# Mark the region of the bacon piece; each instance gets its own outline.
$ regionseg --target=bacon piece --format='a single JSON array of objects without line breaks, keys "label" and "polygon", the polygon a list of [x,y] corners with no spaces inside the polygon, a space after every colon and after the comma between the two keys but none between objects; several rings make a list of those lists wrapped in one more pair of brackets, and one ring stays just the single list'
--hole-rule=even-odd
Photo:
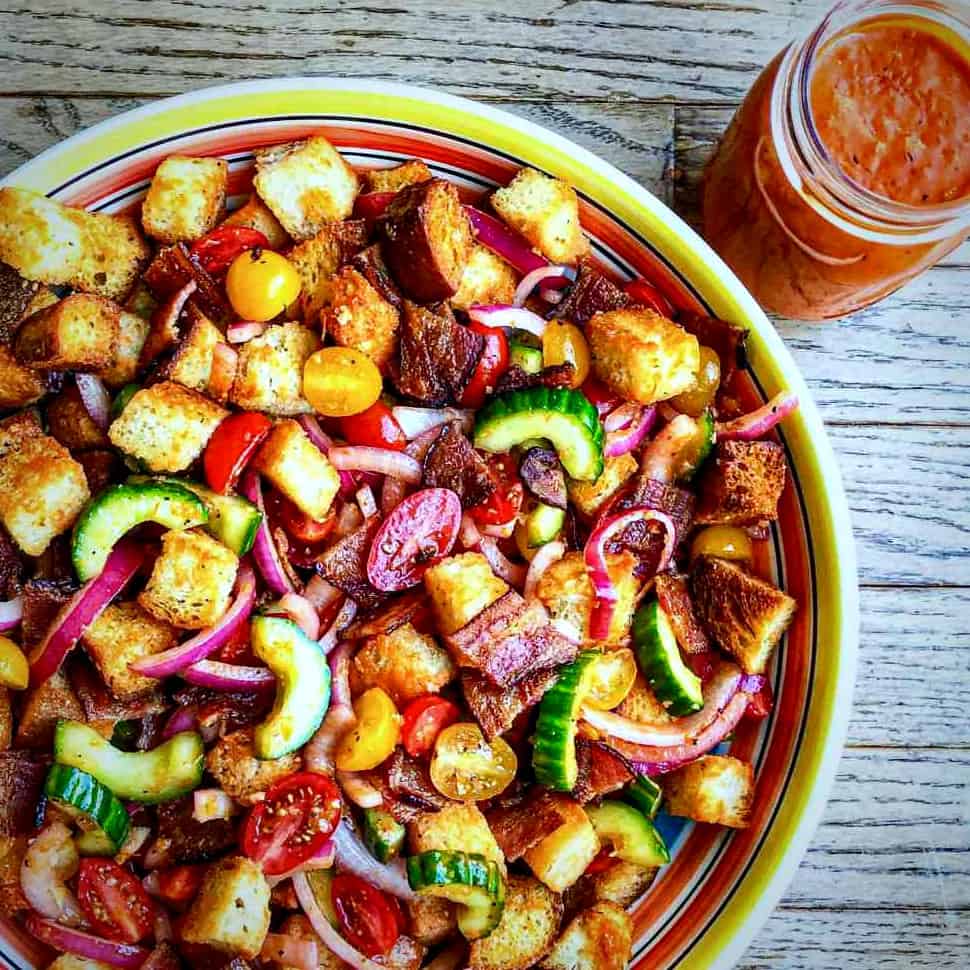
[{"label": "bacon piece", "polygon": [[555,317],[581,325],[587,323],[595,314],[624,308],[630,304],[630,298],[626,293],[587,262],[581,265],[577,278],[562,301],[555,308]]},{"label": "bacon piece", "polygon": [[40,284],[24,279],[18,271],[4,262],[0,262],[0,344],[10,344],[32,300],[40,288]]},{"label": "bacon piece", "polygon": [[158,300],[163,301],[175,294],[191,281],[195,282],[197,288],[191,299],[206,316],[218,324],[225,321],[230,313],[230,308],[220,286],[189,252],[182,242],[160,250],[145,272],[144,281]]},{"label": "bacon piece", "polygon": [[9,600],[20,593],[24,567],[23,561],[16,546],[2,526],[0,526],[0,600]]},{"label": "bacon piece", "polygon": [[351,267],[361,274],[386,302],[390,304],[399,312],[403,307],[403,298],[383,259],[379,244],[375,244],[357,253],[350,261]]},{"label": "bacon piece", "polygon": [[193,818],[193,797],[184,798],[158,805],[158,836],[147,852],[146,866],[150,868],[162,868],[174,865],[209,861],[224,854],[236,846],[235,826],[230,819],[217,819],[205,822],[199,822]]},{"label": "bacon piece", "polygon": [[573,377],[573,365],[568,363],[549,365],[537,373],[528,373],[517,365],[510,366],[499,378],[496,384],[495,393],[500,393],[511,391],[543,386],[550,387],[567,387],[571,385]]},{"label": "bacon piece", "polygon": [[678,643],[683,650],[690,654],[700,654],[711,650],[711,644],[693,609],[687,576],[670,573],[662,573],[655,577],[655,588],[660,605],[669,618]]},{"label": "bacon piece", "polygon": [[413,821],[423,813],[437,811],[450,802],[434,788],[426,765],[408,756],[401,748],[397,748],[380,770],[379,785],[387,808],[399,823],[406,824]]},{"label": "bacon piece", "polygon": [[26,834],[35,829],[35,818],[48,765],[34,760],[30,753],[25,751],[0,751],[0,836],[8,837]]},{"label": "bacon piece", "polygon": [[512,687],[497,687],[480,674],[469,670],[461,671],[461,686],[467,704],[486,736],[490,739],[509,731],[520,714],[537,704],[556,679],[555,667],[528,674]]},{"label": "bacon piece", "polygon": [[80,703],[88,722],[116,722],[124,720],[137,720],[151,715],[163,713],[169,708],[160,690],[151,691],[139,697],[124,700],[115,698],[109,691],[97,671],[83,656],[78,655],[71,658],[67,671],[69,681]]},{"label": "bacon piece", "polygon": [[485,461],[473,447],[462,431],[459,421],[448,423],[430,445],[424,460],[424,473],[423,480],[426,487],[437,487],[450,489],[456,493],[465,509],[481,504],[493,493],[495,486]]},{"label": "bacon piece", "polygon": [[578,768],[578,778],[572,793],[575,799],[582,804],[601,798],[624,787],[634,780],[636,773],[626,758],[605,743],[580,737],[576,740],[576,753]]},{"label": "bacon piece", "polygon": [[153,312],[150,320],[148,334],[140,352],[138,364],[139,368],[145,368],[163,354],[175,347],[181,338],[181,332],[179,324],[180,318],[188,300],[197,290],[197,283],[191,278],[184,286],[166,298]]},{"label": "bacon piece", "polygon": [[341,639],[354,640],[389,634],[408,623],[412,625],[421,632],[427,632],[431,613],[426,593],[422,586],[408,591],[390,601],[377,612],[355,622],[345,629],[341,635]]},{"label": "bacon piece", "polygon": [[519,473],[525,486],[539,501],[564,511],[567,507],[567,493],[564,470],[556,452],[551,449],[534,447],[527,450],[520,460]]},{"label": "bacon piece", "polygon": [[486,814],[486,819],[498,845],[509,862],[515,861],[557,829],[562,824],[561,807],[571,800],[568,796],[546,790],[536,786],[531,789],[520,803],[490,809]]},{"label": "bacon piece", "polygon": [[142,965],[141,970],[182,970],[183,964],[174,946],[168,942],[160,942],[154,949],[147,959]]},{"label": "bacon piece", "polygon": [[41,641],[60,610],[79,588],[72,580],[32,579],[23,584],[23,614],[21,625],[22,646],[27,649],[31,648]]},{"label": "bacon piece", "polygon": [[371,609],[386,601],[387,595],[373,586],[367,578],[366,567],[367,556],[380,521],[375,515],[332,546],[319,558],[317,568],[321,575],[355,601],[360,609]]},{"label": "bacon piece", "polygon": [[102,491],[111,481],[118,467],[118,460],[116,454],[112,451],[100,449],[93,449],[73,455],[74,459],[81,464],[87,481],[90,493],[95,495]]}]

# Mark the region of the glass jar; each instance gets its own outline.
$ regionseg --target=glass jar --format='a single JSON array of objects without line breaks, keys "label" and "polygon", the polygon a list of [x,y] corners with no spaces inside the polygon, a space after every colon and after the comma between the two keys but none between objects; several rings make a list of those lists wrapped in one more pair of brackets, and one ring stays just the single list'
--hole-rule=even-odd
[{"label": "glass jar", "polygon": [[[703,203],[705,236],[764,307],[790,317],[808,319],[836,318],[878,301],[942,258],[970,234],[970,14],[970,6],[961,2],[846,0],[833,9],[805,40],[784,50],[762,72],[733,119],[705,173]],[[935,77],[941,65],[966,75],[946,75],[944,85]],[[941,111],[939,96],[922,94],[937,89],[952,96]],[[922,106],[919,124],[910,109]]]}]

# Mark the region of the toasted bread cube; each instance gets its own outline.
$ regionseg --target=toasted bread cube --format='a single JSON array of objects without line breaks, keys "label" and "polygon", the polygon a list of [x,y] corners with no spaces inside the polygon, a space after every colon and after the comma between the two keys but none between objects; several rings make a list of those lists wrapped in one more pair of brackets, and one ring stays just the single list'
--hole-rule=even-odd
[{"label": "toasted bread cube", "polygon": [[83,468],[58,441],[42,432],[35,414],[22,412],[0,422],[0,521],[23,552],[36,556],[43,552],[53,538],[70,528],[90,496]]},{"label": "toasted bread cube", "polygon": [[[288,916],[281,926],[281,934],[317,942],[317,970],[345,970],[346,964],[328,949],[313,929],[308,918],[301,913]],[[298,970],[298,968],[286,964],[282,958],[275,961],[280,970]],[[236,970],[230,966],[225,970]]]},{"label": "toasted bread cube", "polygon": [[457,921],[455,904],[440,897],[416,895],[405,904],[408,912],[410,935],[419,943],[426,946],[436,946],[457,931]]},{"label": "toasted bread cube", "polygon": [[691,582],[695,611],[709,634],[721,648],[736,658],[743,669],[750,674],[760,674],[764,672],[774,650],[793,619],[797,604],[793,598],[769,583],[749,574],[732,562],[701,555],[692,568]]},{"label": "toasted bread cube", "polygon": [[325,519],[339,490],[340,481],[338,472],[323,453],[310,440],[297,421],[285,418],[275,426],[260,447],[255,457],[254,467],[264,474],[273,484],[303,512],[312,519],[319,521]]},{"label": "toasted bread cube", "polygon": [[448,652],[427,635],[418,632],[409,622],[387,634],[369,638],[353,659],[353,673],[363,688],[378,686],[385,690],[399,707],[422,694],[437,693],[457,676],[457,670]]},{"label": "toasted bread cube", "polygon": [[331,304],[320,312],[321,328],[329,333],[337,344],[359,350],[371,359],[379,368],[384,369],[396,354],[400,324],[400,316],[396,308],[386,301],[361,273],[347,265],[337,272],[331,283]]},{"label": "toasted bread cube", "polygon": [[600,901],[608,901],[624,908],[629,906],[642,896],[653,882],[659,870],[655,868],[648,868],[617,859],[613,865],[603,871],[583,876],[574,888],[584,907]]},{"label": "toasted bread cube", "polygon": [[6,687],[0,687],[0,751],[7,751],[11,746],[13,738],[13,719],[10,692]]},{"label": "toasted bread cube", "polygon": [[589,520],[595,519],[606,504],[638,470],[638,462],[630,452],[616,457],[606,457],[603,471],[595,481],[581,481],[570,479],[566,480],[569,499],[580,513]]},{"label": "toasted bread cube", "polygon": [[162,536],[162,551],[155,563],[149,581],[137,601],[152,615],[177,627],[187,629],[201,629],[212,625],[222,617],[228,607],[239,561],[234,553],[204,532],[188,530],[170,530]]},{"label": "toasted bread cube", "polygon": [[47,970],[111,970],[112,965],[95,960],[64,953],[47,966]]},{"label": "toasted bread cube", "polygon": [[127,699],[152,691],[158,686],[158,679],[138,674],[129,669],[129,664],[141,658],[153,655],[175,646],[177,642],[176,632],[173,627],[144,611],[136,602],[110,603],[97,619],[87,627],[82,637],[82,643],[111,692],[116,698]]},{"label": "toasted bread cube", "polygon": [[507,886],[505,904],[499,924],[487,937],[473,941],[470,949],[469,970],[527,970],[538,962],[550,949],[557,935],[562,914],[562,903],[558,895],[550,891],[535,879],[525,876],[510,876]]},{"label": "toasted bread cube", "polygon": [[490,250],[476,242],[473,246],[462,276],[459,288],[450,301],[453,307],[466,310],[477,303],[483,305],[503,303],[512,303],[518,281],[517,275],[510,265]]},{"label": "toasted bread cube", "polygon": [[631,917],[622,907],[604,900],[578,914],[570,923],[541,965],[544,970],[624,970],[630,958],[633,939],[633,926]]},{"label": "toasted bread cube", "polygon": [[[576,637],[590,643],[590,621],[595,600],[593,587],[588,575],[582,553],[571,552],[549,566],[541,576],[537,589],[538,598],[546,607],[551,617],[572,629]],[[607,642],[618,643],[626,641],[630,635],[630,628],[641,584],[634,574],[636,559],[630,552],[607,555],[607,568],[618,594],[617,600],[610,623]]]},{"label": "toasted bread cube", "polygon": [[41,289],[41,284],[26,279],[14,268],[0,261],[0,345],[9,343],[23,318],[32,312],[29,308],[35,296]]},{"label": "toasted bread cube", "polygon": [[28,835],[0,836],[0,914],[8,918],[15,918],[17,914],[30,909],[21,885],[21,870],[28,843]]},{"label": "toasted bread cube", "polygon": [[173,155],[165,159],[156,169],[142,207],[142,223],[147,234],[164,243],[191,242],[201,237],[214,227],[224,212],[228,178],[228,164],[224,159],[192,157]]},{"label": "toasted bread cube", "polygon": [[584,330],[590,347],[594,374],[617,394],[627,400],[650,404],[675,396],[693,385],[699,366],[699,346],[697,338],[659,313],[647,308],[632,308],[594,314]]},{"label": "toasted bread cube", "polygon": [[255,795],[264,791],[279,779],[301,769],[301,759],[299,753],[292,753],[273,760],[259,760],[254,753],[254,728],[246,728],[227,735],[219,740],[206,755],[206,769],[218,782],[221,788],[232,797],[244,803],[253,803]]},{"label": "toasted bread cube", "polygon": [[522,168],[507,186],[496,191],[491,197],[492,206],[505,222],[524,236],[536,249],[553,262],[573,264],[589,252],[589,242],[582,230],[579,217],[578,198],[573,188],[564,181],[552,178],[534,169]]},{"label": "toasted bread cube", "polygon": [[338,269],[347,258],[355,254],[366,242],[366,230],[358,221],[326,223],[314,236],[293,247],[287,255],[287,259],[297,270],[301,278],[302,288],[298,303],[298,314],[306,324],[311,326],[316,325],[321,309],[331,301],[333,280]]},{"label": "toasted bread cube", "polygon": [[77,371],[96,371],[108,366],[113,359],[119,331],[120,308],[116,304],[95,295],[77,293],[64,299],[52,306],[32,315],[23,322],[14,340],[14,353],[20,362],[39,369],[67,369]]},{"label": "toasted bread cube", "polygon": [[286,247],[291,241],[289,236],[271,211],[256,194],[252,194],[245,203],[222,221],[221,226],[236,226],[248,228],[261,232],[266,238],[271,249],[280,250]]},{"label": "toasted bread cube", "polygon": [[43,397],[47,389],[43,374],[20,363],[15,357],[11,348],[0,342],[0,410],[11,410],[24,407],[34,403]]},{"label": "toasted bread cube", "polygon": [[151,255],[151,249],[142,236],[135,220],[131,217],[86,212],[80,209],[69,209],[70,218],[80,227],[82,238],[82,250],[80,262],[75,274],[69,282],[77,289],[121,302],[127,298]]},{"label": "toasted bread cube", "polygon": [[391,168],[376,169],[366,172],[364,176],[365,185],[364,192],[396,192],[406,186],[426,181],[433,178],[433,174],[424,161],[417,159],[411,159]]},{"label": "toasted bread cube", "polygon": [[173,357],[165,369],[165,375],[168,379],[191,389],[204,393],[208,391],[213,370],[213,364],[217,346],[226,343],[220,330],[201,312],[193,309],[188,311],[188,316],[191,322],[188,331],[176,347]]},{"label": "toasted bread cube", "polygon": [[109,438],[116,447],[143,462],[152,472],[176,472],[185,470],[199,457],[212,434],[228,412],[204,396],[173,382],[165,381],[139,390],[109,428]]},{"label": "toasted bread cube", "polygon": [[505,858],[494,837],[483,814],[473,802],[461,803],[454,802],[447,805],[438,812],[421,814],[409,827],[408,832],[412,855],[434,850],[446,852],[457,851],[482,855],[487,859],[496,862],[504,877],[506,873]]},{"label": "toasted bread cube", "polygon": [[236,856],[219,860],[208,869],[199,893],[189,910],[182,926],[181,937],[186,942],[204,944],[233,955],[251,959],[259,954],[269,928],[270,920],[270,888],[259,865],[248,858]]},{"label": "toasted bread cube", "polygon": [[50,750],[56,725],[59,720],[66,719],[84,721],[85,717],[81,706],[64,672],[59,670],[42,684],[29,690],[24,696],[15,737],[15,747]]},{"label": "toasted bread cube", "polygon": [[642,674],[638,673],[637,677],[630,691],[615,711],[623,717],[645,723],[667,723],[675,719],[658,699]]},{"label": "toasted bread cube", "polygon": [[439,633],[446,636],[459,631],[485,609],[508,591],[508,584],[493,573],[487,560],[479,553],[466,552],[443,560],[429,569],[424,576],[425,587],[431,599]]},{"label": "toasted bread cube", "polygon": [[525,852],[523,858],[539,880],[551,890],[561,893],[574,884],[583,874],[600,849],[599,839],[586,813],[578,803],[568,797],[557,801],[556,805],[562,824],[550,834]]},{"label": "toasted bread cube", "polygon": [[750,823],[754,797],[754,770],[752,765],[730,756],[706,755],[661,778],[664,798],[664,810],[671,815],[686,817],[699,822],[718,824],[734,828],[746,828]]},{"label": "toasted bread cube", "polygon": [[359,186],[357,175],[330,142],[320,134],[305,140],[256,150],[256,173],[253,182],[256,191],[290,236],[297,241],[308,239],[319,231],[325,222],[345,219],[351,215]]},{"label": "toasted bread cube", "polygon": [[243,409],[258,410],[281,416],[313,412],[312,408],[302,395],[303,370],[305,362],[319,347],[318,337],[307,328],[295,323],[269,326],[263,334],[245,343],[240,350],[236,376],[230,397],[231,402]]},{"label": "toasted bread cube", "polygon": [[119,323],[118,336],[112,360],[99,374],[108,388],[116,389],[135,381],[138,371],[139,358],[149,331],[149,323],[147,319],[127,310],[122,310],[119,315]]},{"label": "toasted bread cube", "polygon": [[46,407],[47,422],[51,435],[68,449],[79,450],[94,448],[105,448],[109,444],[106,433],[93,421],[82,400],[76,384],[71,383],[49,401]]},{"label": "toasted bread cube", "polygon": [[3,186],[0,190],[0,259],[16,270],[27,280],[55,284],[70,284],[80,270],[83,248],[83,235],[81,227],[72,218],[72,210],[31,190]]},{"label": "toasted bread cube", "polygon": [[712,459],[705,466],[698,483],[699,499],[694,520],[698,524],[752,525],[776,519],[778,502],[784,489],[786,477],[786,463],[783,449],[777,443],[769,441],[729,441],[717,441]]}]

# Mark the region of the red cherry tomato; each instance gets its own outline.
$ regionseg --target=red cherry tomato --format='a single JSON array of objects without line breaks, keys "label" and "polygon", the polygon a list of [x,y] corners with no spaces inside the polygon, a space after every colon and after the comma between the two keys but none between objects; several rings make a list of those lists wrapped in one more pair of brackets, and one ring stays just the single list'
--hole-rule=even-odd
[{"label": "red cherry tomato", "polygon": [[620,405],[621,399],[616,395],[603,383],[593,376],[589,376],[581,387],[582,394],[596,407],[601,417]]},{"label": "red cherry tomato", "polygon": [[464,407],[478,409],[484,404],[487,392],[495,386],[499,378],[509,367],[509,353],[507,339],[503,331],[474,321],[467,325],[469,329],[482,335],[485,339],[484,351],[467,385],[458,401]]},{"label": "red cherry tomato", "polygon": [[612,853],[611,847],[606,846],[594,857],[587,867],[584,874],[590,875],[604,872],[612,868],[619,860]]},{"label": "red cherry tomato", "polygon": [[684,655],[685,661],[698,678],[705,681],[709,679],[713,673],[714,669],[715,654],[710,650],[697,653]]},{"label": "red cherry tomato", "polygon": [[196,896],[201,886],[207,867],[204,863],[193,865],[181,865],[158,871],[158,894],[162,900],[170,905],[178,908],[186,905]]},{"label": "red cherry tomato", "polygon": [[426,695],[413,700],[403,711],[402,739],[405,749],[411,756],[416,757],[429,753],[432,749],[438,736],[443,729],[458,721],[461,716],[461,711],[456,705],[446,699],[436,695]]},{"label": "red cherry tomato", "polygon": [[367,577],[375,587],[385,592],[396,592],[417,585],[428,568],[448,555],[456,539],[460,526],[462,511],[458,497],[452,490],[441,488],[422,489],[405,498],[384,521],[376,532],[367,561]]},{"label": "red cherry tomato", "polygon": [[624,290],[631,298],[635,304],[647,307],[669,318],[673,317],[674,311],[670,302],[657,287],[640,278],[629,282],[624,286]]},{"label": "red cherry tomato", "polygon": [[396,899],[384,893],[355,875],[344,873],[334,877],[331,884],[331,900],[343,935],[351,945],[367,956],[372,957],[387,954],[393,947],[401,933],[403,915]]},{"label": "red cherry tomato", "polygon": [[252,808],[244,824],[241,840],[242,853],[262,865],[265,875],[280,875],[300,865],[319,851],[335,829],[340,819],[342,804],[340,791],[327,775],[311,772],[296,772],[270,786],[264,799]]},{"label": "red cherry tomato", "polygon": [[148,935],[153,926],[155,909],[140,881],[131,873],[108,858],[85,858],[80,863],[78,885],[78,901],[95,933],[112,940],[127,943],[137,943]]},{"label": "red cherry tomato", "polygon": [[388,405],[379,400],[363,412],[338,419],[342,435],[349,444],[369,446],[403,452],[408,440]]},{"label": "red cherry tomato", "polygon": [[226,494],[234,488],[240,476],[256,449],[272,428],[272,422],[262,414],[255,412],[241,412],[230,415],[221,422],[209,440],[203,456],[204,474],[209,487],[221,494]]},{"label": "red cherry tomato", "polygon": [[773,691],[770,683],[765,679],[764,685],[758,693],[750,696],[749,702],[746,711],[747,716],[757,720],[762,720],[770,714],[774,705],[774,700]]},{"label": "red cherry tomato", "polygon": [[517,467],[511,456],[502,455],[490,461],[489,470],[496,488],[486,501],[470,509],[469,513],[475,522],[481,525],[497,525],[506,523],[516,516],[520,510],[524,496],[523,485],[519,479]]},{"label": "red cherry tomato", "polygon": [[192,246],[190,252],[202,267],[211,274],[218,275],[226,271],[231,264],[242,252],[252,249],[270,249],[269,242],[263,232],[242,226],[223,226],[212,231],[195,242]]},{"label": "red cherry tomato", "polygon": [[370,228],[383,213],[396,194],[395,192],[371,192],[358,195],[354,205],[354,216],[365,220]]},{"label": "red cherry tomato", "polygon": [[323,521],[312,519],[303,512],[288,498],[274,490],[264,494],[264,506],[271,523],[279,525],[292,538],[303,544],[318,544],[326,540],[334,526],[336,515],[332,510]]}]

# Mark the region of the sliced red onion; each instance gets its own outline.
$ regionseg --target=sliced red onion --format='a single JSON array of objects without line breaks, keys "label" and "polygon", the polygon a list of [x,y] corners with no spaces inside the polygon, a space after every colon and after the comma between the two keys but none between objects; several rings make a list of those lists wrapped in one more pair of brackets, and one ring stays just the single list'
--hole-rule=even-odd
[{"label": "sliced red onion", "polygon": [[207,387],[209,396],[221,401],[227,400],[233,384],[238,364],[238,353],[226,343],[219,341],[213,348],[212,363]]},{"label": "sliced red onion", "polygon": [[226,338],[230,344],[243,344],[254,338],[263,334],[269,325],[267,322],[238,320],[229,324],[226,331]]},{"label": "sliced red onion", "polygon": [[142,885],[146,892],[154,898],[161,898],[161,890],[160,881],[157,869],[152,869],[142,880]]},{"label": "sliced red onion", "polygon": [[275,677],[269,669],[263,668],[230,664],[218,661],[203,660],[183,670],[180,675],[188,682],[198,686],[227,691],[242,691],[265,690],[275,687]]},{"label": "sliced red onion", "polygon": [[344,793],[351,802],[362,809],[376,808],[383,803],[383,795],[358,772],[337,770],[336,778]]},{"label": "sliced red onion", "polygon": [[562,541],[557,540],[546,543],[539,548],[528,567],[523,592],[524,597],[528,599],[534,596],[540,579],[550,565],[559,560],[565,555],[566,549],[565,545]]},{"label": "sliced red onion", "polygon": [[271,614],[287,616],[300,628],[309,639],[318,639],[320,632],[320,620],[318,612],[312,603],[304,596],[294,593],[286,593],[280,600],[266,607],[266,611]]},{"label": "sliced red onion", "polygon": [[179,673],[185,668],[207,657],[226,644],[249,619],[256,599],[256,583],[253,571],[246,559],[240,561],[236,581],[236,595],[229,608],[217,624],[201,631],[183,643],[157,654],[141,658],[129,664],[129,668],[136,673],[153,678],[164,678]]},{"label": "sliced red onion", "polygon": [[766,687],[767,679],[765,675],[755,674],[746,674],[742,676],[739,686],[739,689],[750,695],[758,694]]},{"label": "sliced red onion", "polygon": [[65,605],[52,622],[44,639],[32,654],[30,668],[31,686],[36,687],[45,682],[59,669],[66,656],[87,629],[135,574],[145,559],[145,550],[132,541],[122,539],[111,551],[100,574],[88,581]]},{"label": "sliced red onion", "polygon": [[197,789],[193,794],[193,818],[199,822],[204,822],[231,818],[237,811],[236,803],[226,792],[219,788]]},{"label": "sliced red onion", "polygon": [[717,438],[721,440],[740,440],[749,441],[761,438],[795,410],[798,405],[798,397],[787,392],[779,392],[761,407],[752,412],[727,422],[718,422],[715,429]]},{"label": "sliced red onion", "polygon": [[639,521],[659,523],[664,529],[664,547],[657,569],[658,573],[665,570],[673,557],[675,538],[675,526],[667,514],[651,509],[637,508],[605,518],[598,523],[591,534],[584,549],[584,556],[587,572],[594,589],[596,599],[590,620],[590,637],[596,640],[606,639],[618,595],[616,588],[609,574],[606,559],[607,544],[623,533],[628,526]]},{"label": "sliced red onion", "polygon": [[335,772],[334,755],[337,745],[345,733],[356,724],[356,717],[349,704],[337,704],[335,700],[331,705],[320,727],[303,750],[304,765],[309,770],[325,773]]},{"label": "sliced red onion", "polygon": [[605,457],[616,457],[633,451],[640,446],[656,420],[656,410],[651,407],[642,407],[633,422],[621,430],[608,431],[605,442],[604,453]]},{"label": "sliced red onion", "polygon": [[32,914],[27,917],[26,925],[28,932],[37,939],[58,950],[76,955],[85,959],[98,961],[129,970],[137,970],[148,958],[150,954],[149,950],[141,946],[111,941],[43,919]]},{"label": "sliced red onion", "polygon": [[11,600],[0,602],[0,633],[8,631],[16,627],[21,621],[23,613],[23,597],[18,595]]},{"label": "sliced red onion", "polygon": [[363,517],[357,504],[347,501],[338,510],[331,538],[336,541],[348,535],[357,529],[363,523]]},{"label": "sliced red onion", "polygon": [[332,837],[336,847],[336,862],[339,867],[361,878],[385,892],[405,901],[414,899],[416,895],[408,883],[403,860],[399,859],[389,864],[380,864],[368,850],[356,832],[344,820],[339,824]]},{"label": "sliced red onion", "polygon": [[[547,267],[550,262],[534,251],[526,239],[498,219],[478,209],[465,205],[464,209],[469,218],[474,232],[479,242],[509,263],[522,274],[528,274],[537,269]],[[546,278],[545,285],[550,288],[565,288],[571,280],[565,276]]]},{"label": "sliced red onion", "polygon": [[344,595],[341,590],[316,573],[308,581],[302,595],[312,604],[316,611],[320,614]]},{"label": "sliced red onion", "polygon": [[332,868],[335,860],[335,847],[332,839],[328,839],[311,857],[290,870],[275,876],[266,877],[271,888],[291,878],[298,873],[315,871]]},{"label": "sliced red onion", "polygon": [[319,639],[320,646],[325,655],[329,654],[337,645],[339,634],[352,622],[356,615],[358,607],[357,603],[351,598],[347,598],[328,629]]},{"label": "sliced red onion", "polygon": [[[534,290],[541,282],[561,277],[567,277],[571,271],[569,267],[555,264],[548,264],[537,268],[529,272],[523,277],[515,291],[512,303],[516,306],[523,306]],[[557,292],[557,296],[562,297],[556,290],[550,292]]]},{"label": "sliced red onion", "polygon": [[515,588],[519,589],[523,587],[526,577],[526,566],[512,562],[501,552],[495,539],[489,536],[482,536],[478,544],[480,552],[488,561],[494,573]]},{"label": "sliced red onion", "polygon": [[169,718],[164,727],[160,739],[165,740],[177,734],[187,731],[198,731],[198,708],[195,704],[184,707],[177,708]]},{"label": "sliced red onion", "polygon": [[367,484],[357,490],[356,495],[358,506],[365,519],[378,515],[378,509],[372,489]]},{"label": "sliced red onion", "polygon": [[504,304],[471,306],[467,311],[469,318],[485,326],[499,328],[514,328],[527,331],[541,338],[548,325],[548,321],[528,309]]},{"label": "sliced red onion", "polygon": [[480,544],[482,536],[474,520],[466,513],[462,517],[458,539],[463,548],[467,550],[477,550]]},{"label": "sliced red onion", "polygon": [[102,380],[97,375],[86,373],[76,373],[75,378],[76,385],[83,405],[91,419],[100,430],[106,431],[110,423],[110,397]]},{"label": "sliced red onion", "polygon": [[381,515],[386,518],[400,503],[407,496],[407,484],[399,479],[385,476],[381,491]]},{"label": "sliced red onion", "polygon": [[456,420],[461,421],[463,430],[467,433],[471,431],[474,423],[474,412],[468,409],[444,408],[428,408],[405,406],[397,406],[392,409],[392,413],[407,438],[412,440],[428,430]]},{"label": "sliced red onion", "polygon": [[420,483],[422,476],[422,468],[419,462],[404,453],[381,448],[366,446],[343,446],[331,448],[329,455],[331,462],[338,470],[353,471],[369,471],[398,478],[412,484]]},{"label": "sliced red onion", "polygon": [[114,857],[115,861],[120,865],[124,865],[140,851],[151,835],[152,829],[147,826],[132,826],[125,841]]},{"label": "sliced red onion", "polygon": [[253,549],[253,558],[260,573],[270,590],[279,595],[297,591],[281,562],[278,550],[271,534],[263,500],[259,475],[251,469],[246,469],[240,483],[240,493],[255,504],[262,514],[262,518],[257,529]]},{"label": "sliced red onion", "polygon": [[321,428],[318,421],[314,416],[305,414],[298,417],[298,421],[303,428],[306,434],[319,450],[326,454],[333,445],[333,441]]},{"label": "sliced red onion", "polygon": [[352,708],[352,701],[349,683],[349,668],[353,653],[353,644],[348,641],[344,641],[328,656],[332,675],[331,682],[332,702],[334,706]]},{"label": "sliced red onion", "polygon": [[318,945],[316,940],[298,937],[294,935],[270,932],[266,934],[259,956],[261,960],[274,962],[281,966],[293,967],[297,970],[318,970]]},{"label": "sliced red onion", "polygon": [[514,517],[506,522],[498,524],[488,524],[481,526],[480,533],[497,539],[505,539],[510,538],[513,534],[518,521],[518,517]]},{"label": "sliced red onion", "polygon": [[625,402],[609,412],[603,420],[603,427],[606,432],[618,431],[629,427],[642,413],[644,406],[636,403]]},{"label": "sliced red onion", "polygon": [[697,430],[697,422],[687,414],[678,414],[674,419],[664,426],[643,452],[640,463],[641,473],[643,477],[669,484],[675,479],[675,463],[685,444],[693,437]]}]

